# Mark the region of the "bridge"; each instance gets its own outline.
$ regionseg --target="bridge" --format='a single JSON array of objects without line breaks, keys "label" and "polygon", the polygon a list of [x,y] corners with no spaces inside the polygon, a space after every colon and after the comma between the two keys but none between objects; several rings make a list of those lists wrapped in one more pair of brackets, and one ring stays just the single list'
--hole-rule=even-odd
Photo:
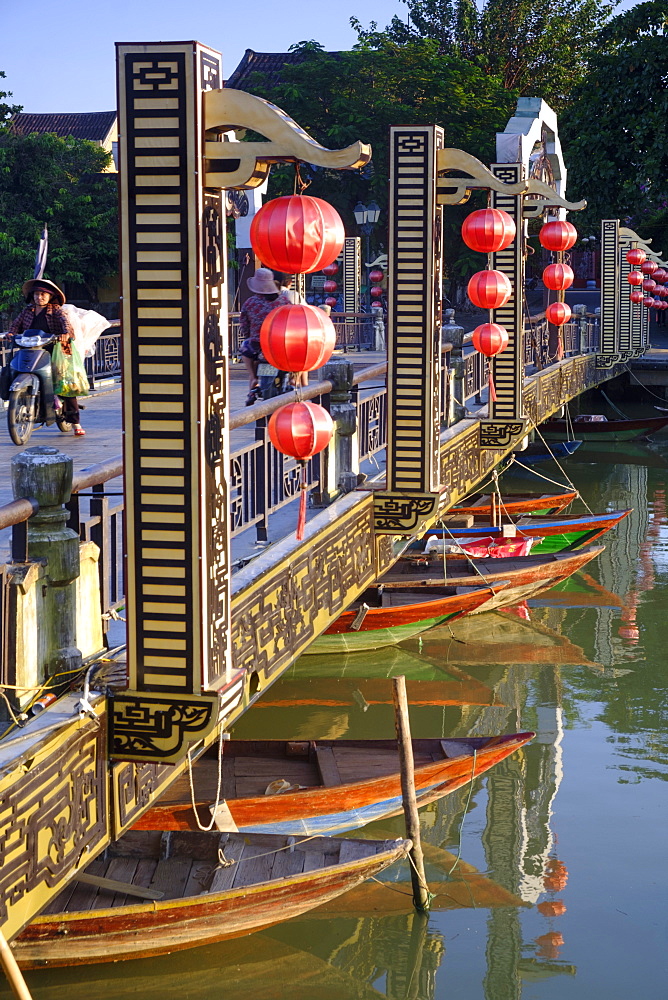
[{"label": "bridge", "polygon": [[[328,448],[308,462],[306,478],[311,504],[303,540],[285,527],[300,487],[298,463],[272,448],[266,421],[291,395],[234,410],[225,286],[224,188],[257,187],[273,162],[306,160],[339,169],[359,168],[371,153],[361,142],[341,151],[322,150],[271,104],[223,88],[219,53],[194,43],[119,46],[124,310],[123,412],[125,456],[79,471],[57,452],[19,455],[13,472],[15,500],[0,509],[0,528],[11,528],[11,560],[3,567],[3,680],[15,715],[68,674],[87,677],[82,691],[64,694],[23,729],[14,729],[0,744],[1,829],[6,847],[0,881],[0,926],[12,938],[73,875],[142,814],[198,753],[246,711],[353,599],[394,564],[405,547],[481,481],[544,421],[577,395],[619,374],[647,346],[647,313],[628,304],[626,249],[647,244],[616,220],[602,220],[601,313],[579,312],[561,328],[524,314],[525,221],[547,212],[559,216],[584,206],[566,201],[556,117],[542,101],[522,102],[498,146],[500,162],[487,167],[461,150],[448,149],[438,125],[392,128],[387,357],[365,365],[341,351],[298,394],[320,402],[333,417],[335,432]],[[509,347],[491,362],[496,397],[489,400],[486,362],[450,316],[444,323],[440,309],[441,218],[446,206],[464,203],[475,189],[490,191],[491,203],[516,221],[516,239],[490,261],[509,280],[513,295],[494,317],[508,331]],[[537,140],[545,141],[554,163],[554,188],[531,176],[529,157]],[[128,612],[126,648],[105,654],[104,625],[123,606]],[[270,141],[233,145],[218,138],[233,125],[244,125]],[[123,477],[124,499],[108,486]]]}]

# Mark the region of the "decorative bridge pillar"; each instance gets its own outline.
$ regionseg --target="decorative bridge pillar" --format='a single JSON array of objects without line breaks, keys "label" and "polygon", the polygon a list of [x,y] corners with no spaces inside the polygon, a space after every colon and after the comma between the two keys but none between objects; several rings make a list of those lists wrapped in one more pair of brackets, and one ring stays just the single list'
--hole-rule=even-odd
[{"label": "decorative bridge pillar", "polygon": [[619,220],[601,220],[601,291],[600,336],[599,352],[596,356],[596,369],[609,369],[622,360],[620,349],[620,261]]}]

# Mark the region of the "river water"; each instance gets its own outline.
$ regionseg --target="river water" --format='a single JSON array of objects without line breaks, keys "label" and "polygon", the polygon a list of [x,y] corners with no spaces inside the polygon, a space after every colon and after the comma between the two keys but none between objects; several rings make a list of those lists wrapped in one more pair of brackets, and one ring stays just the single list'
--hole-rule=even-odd
[{"label": "river water", "polygon": [[[389,738],[394,734],[390,676],[403,672],[409,680],[412,734],[429,738],[535,729],[536,740],[473,784],[420,811],[428,878],[440,884],[427,921],[413,915],[407,866],[399,866],[342,900],[336,912],[317,912],[246,938],[158,959],[27,974],[35,1000],[141,997],[145,1000],[263,1000],[366,1000],[375,997],[462,1000],[623,1000],[633,995],[656,999],[667,995],[668,953],[666,946],[668,715],[666,651],[668,647],[668,438],[651,446],[625,445],[579,452],[564,467],[593,511],[635,508],[606,541],[606,552],[587,568],[590,577],[533,600],[528,612],[480,617],[431,631],[397,649],[345,657],[304,657],[238,724],[233,735],[245,738]],[[364,836],[400,836],[403,831],[400,818],[365,828]],[[534,479],[517,477],[508,485],[520,489],[552,489]],[[560,477],[556,467],[540,466],[546,475]]]}]

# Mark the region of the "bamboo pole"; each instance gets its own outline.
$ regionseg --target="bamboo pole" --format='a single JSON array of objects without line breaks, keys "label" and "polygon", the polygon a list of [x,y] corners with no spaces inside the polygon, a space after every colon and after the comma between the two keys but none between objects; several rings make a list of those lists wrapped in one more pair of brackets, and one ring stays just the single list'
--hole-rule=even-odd
[{"label": "bamboo pole", "polygon": [[26,983],[13,954],[3,933],[0,930],[0,961],[14,995],[19,1000],[33,1000]]},{"label": "bamboo pole", "polygon": [[414,763],[411,738],[405,676],[401,675],[393,679],[392,683],[396,730],[400,761],[402,797],[407,837],[411,839],[413,845],[409,853],[412,863],[410,867],[414,905],[419,912],[426,912],[430,906],[420,838],[420,829],[414,778]]}]

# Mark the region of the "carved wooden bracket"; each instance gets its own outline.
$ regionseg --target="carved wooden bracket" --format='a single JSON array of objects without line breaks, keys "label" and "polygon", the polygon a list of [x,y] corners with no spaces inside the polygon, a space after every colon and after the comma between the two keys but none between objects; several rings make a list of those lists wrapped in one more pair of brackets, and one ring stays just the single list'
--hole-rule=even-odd
[{"label": "carved wooden bracket", "polygon": [[[464,204],[469,198],[473,189],[489,189],[512,195],[522,194],[527,191],[528,181],[524,180],[514,184],[506,184],[492,173],[489,168],[471,154],[457,148],[444,148],[437,151],[437,205],[451,205]],[[456,172],[459,176],[443,176],[446,172]]]},{"label": "carved wooden bracket", "polygon": [[526,193],[527,198],[531,197],[531,200],[524,200],[523,213],[524,218],[537,218],[548,208],[562,208],[572,211],[582,211],[588,203],[584,200],[577,202],[570,202],[558,194],[552,187],[536,178],[529,178]]}]

